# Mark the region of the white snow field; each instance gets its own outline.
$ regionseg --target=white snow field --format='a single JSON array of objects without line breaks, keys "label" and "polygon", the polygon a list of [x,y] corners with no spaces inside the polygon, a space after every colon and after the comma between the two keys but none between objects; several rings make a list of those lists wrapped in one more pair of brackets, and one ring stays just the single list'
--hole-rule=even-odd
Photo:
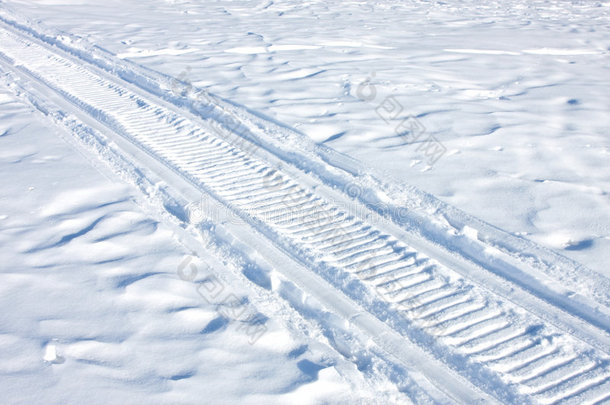
[{"label": "white snow field", "polygon": [[[1,112],[0,141],[3,195],[0,204],[2,225],[1,244],[0,302],[2,307],[0,343],[0,388],[2,403],[21,404],[48,403],[66,404],[89,403],[159,404],[216,403],[373,403],[396,402],[401,384],[408,386],[410,377],[392,372],[373,374],[368,382],[354,365],[330,347],[324,330],[307,321],[280,301],[248,285],[246,277],[238,277],[241,264],[236,258],[223,265],[201,246],[197,258],[187,241],[156,208],[143,201],[137,190],[90,158],[82,156],[69,138],[72,134],[53,128],[53,123],[3,89],[0,93]],[[375,354],[346,333],[342,335],[355,351],[354,358]],[[384,370],[388,367],[372,358],[370,368]],[[190,265],[196,265],[196,278]],[[240,306],[231,308],[236,299]]]},{"label": "white snow field", "polygon": [[610,116],[609,3],[565,1],[449,2],[197,1],[106,2],[47,0],[0,2],[0,159],[3,193],[0,199],[0,300],[3,310],[0,325],[0,397],[3,403],[347,403],[432,403],[587,404],[610,403]]}]

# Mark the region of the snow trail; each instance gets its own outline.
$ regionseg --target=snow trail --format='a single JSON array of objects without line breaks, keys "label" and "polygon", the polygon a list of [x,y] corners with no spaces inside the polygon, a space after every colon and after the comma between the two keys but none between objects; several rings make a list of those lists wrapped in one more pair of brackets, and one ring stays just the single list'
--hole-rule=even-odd
[{"label": "snow trail", "polygon": [[[477,257],[470,261],[446,252],[452,246],[437,246],[435,241],[418,240],[392,221],[384,221],[371,209],[350,198],[349,190],[334,191],[314,169],[310,172],[298,170],[283,156],[275,156],[242,136],[240,126],[249,123],[220,121],[212,114],[202,120],[147,92],[135,81],[128,83],[79,58],[77,51],[70,55],[58,49],[13,27],[3,24],[5,29],[0,32],[0,53],[3,67],[44,86],[51,92],[73,105],[73,110],[101,124],[156,162],[157,174],[171,186],[177,187],[176,176],[183,179],[241,221],[238,225],[212,218],[245,242],[244,235],[255,235],[251,243],[261,255],[284,255],[293,268],[284,270],[289,277],[300,278],[298,271],[315,273],[335,288],[325,286],[310,276],[298,279],[309,288],[319,288],[318,296],[327,305],[366,331],[383,349],[408,362],[435,358],[431,366],[421,365],[424,374],[440,388],[445,378],[451,380],[442,389],[452,398],[466,403],[470,397],[486,398],[484,392],[502,401],[548,403],[592,403],[608,400],[610,379],[608,323],[605,311],[585,314],[574,309],[575,305],[521,286],[484,268],[489,258]],[[410,354],[395,346],[400,340],[416,354]],[[153,168],[151,162],[135,156],[143,166]],[[388,328],[379,336],[374,336],[376,327]],[[241,229],[244,225],[254,229],[250,234]],[[465,232],[472,238],[476,239],[476,232]],[[326,170],[331,173],[338,168],[328,166]]]}]

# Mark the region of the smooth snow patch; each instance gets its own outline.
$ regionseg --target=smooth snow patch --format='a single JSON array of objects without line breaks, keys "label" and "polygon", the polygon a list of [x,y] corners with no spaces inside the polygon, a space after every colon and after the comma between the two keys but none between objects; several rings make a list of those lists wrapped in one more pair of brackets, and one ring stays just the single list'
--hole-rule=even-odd
[{"label": "smooth snow patch", "polygon": [[443,49],[447,52],[458,53],[476,54],[499,55],[519,55],[522,54],[518,52],[499,50],[494,50],[488,49],[490,50],[480,49]]},{"label": "smooth snow patch", "polygon": [[560,56],[581,55],[592,55],[601,54],[603,53],[597,50],[585,49],[572,49],[550,48],[541,48],[537,49],[527,49],[522,51],[527,54],[550,55]]},{"label": "smooth snow patch", "polygon": [[156,50],[132,47],[125,52],[118,53],[117,55],[119,58],[144,57],[164,55],[174,56],[181,55],[193,52],[197,50],[191,48],[187,49],[183,49],[165,48]]}]

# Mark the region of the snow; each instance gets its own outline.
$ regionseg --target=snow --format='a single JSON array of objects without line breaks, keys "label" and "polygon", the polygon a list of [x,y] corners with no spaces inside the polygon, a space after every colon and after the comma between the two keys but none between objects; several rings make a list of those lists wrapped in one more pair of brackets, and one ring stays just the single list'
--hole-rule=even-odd
[{"label": "snow", "polygon": [[[178,106],[186,117],[209,112],[185,101],[201,97],[190,85],[210,91],[228,115],[237,114],[262,144],[251,153],[281,173],[267,181],[267,188],[284,175],[342,210],[366,220],[385,236],[366,247],[389,255],[403,250],[435,268],[406,276],[416,286],[434,277],[453,289],[435,291],[441,303],[461,294],[474,309],[481,299],[492,322],[479,325],[479,333],[509,321],[496,344],[515,332],[516,341],[556,350],[557,369],[582,356],[571,375],[591,373],[599,399],[607,399],[610,255],[610,115],[608,2],[513,1],[505,2],[384,1],[380,2],[268,1],[164,1],[10,0],[0,4],[45,29],[65,31],[51,40],[75,46],[74,58],[99,59],[99,67],[82,88],[63,89],[86,103],[85,115],[71,116],[71,109],[51,111],[11,74],[0,78],[0,164],[2,172],[0,206],[0,302],[4,310],[0,322],[0,391],[9,403],[340,403],[428,403],[463,399],[480,389],[506,402],[521,402],[526,395],[546,393],[545,373],[531,375],[538,388],[511,386],[503,376],[511,367],[485,364],[467,350],[472,326],[431,327],[422,310],[410,308],[407,322],[381,293],[369,291],[362,275],[347,274],[328,264],[350,258],[351,249],[338,260],[335,250],[306,259],[309,245],[292,243],[289,233],[255,226],[222,204],[210,219],[205,196],[186,191],[166,166],[156,178],[142,150],[102,135],[92,147],[77,121],[110,132],[137,131],[141,123],[131,117],[82,119],[107,101],[125,108],[111,84],[96,94],[93,87],[114,74],[126,80],[139,116],[163,126]],[[2,54],[23,56],[12,65],[47,70],[57,88],[83,71],[52,75],[59,60],[35,59],[35,46],[22,52],[0,31]],[[147,79],[119,64],[108,70],[102,51],[184,81]],[[166,110],[147,110],[145,90],[173,105]],[[246,311],[238,313],[224,298],[234,298]],[[281,251],[295,250],[299,260],[287,261]],[[386,235],[401,235],[395,245],[387,246]],[[175,142],[175,163],[180,164],[180,144]],[[351,184],[346,173],[362,175]],[[257,207],[243,208],[252,217]],[[128,155],[136,164],[121,162]]]},{"label": "snow", "polygon": [[[331,5],[324,2],[185,2],[119,2],[123,17],[115,16],[113,3],[53,2],[54,6],[14,1],[16,9],[47,24],[81,36],[122,56],[175,77],[181,77],[302,131],[309,137],[355,157],[399,181],[416,186],[496,226],[549,247],[607,276],[610,262],[610,212],[607,132],[610,126],[608,81],[607,2],[537,2],[514,0],[509,3],[468,1],[457,4],[434,2],[354,2]],[[449,152],[430,168],[417,147],[405,143],[376,113],[376,107],[390,94],[404,107],[403,115],[416,115],[428,132],[442,142]],[[361,102],[355,91],[371,75],[378,94],[373,102]]]},{"label": "snow", "polygon": [[[43,119],[4,90],[0,90],[0,162],[2,177],[0,252],[0,305],[3,309],[0,321],[0,387],[4,403],[184,403],[288,403],[311,404],[324,402],[353,403],[366,399],[393,402],[391,384],[380,395],[367,386],[360,375],[333,350],[319,341],[315,325],[300,324],[296,315],[284,319],[279,308],[265,324],[264,334],[250,334],[245,317],[234,319],[223,317],[222,300],[208,302],[188,276],[181,279],[178,268],[191,251],[178,243],[174,233],[143,205],[137,191],[103,168],[96,170],[84,156],[63,141],[70,135],[53,128],[52,121]],[[253,294],[242,279],[224,287],[239,299],[254,300]],[[221,267],[202,272],[203,264],[197,262],[200,276],[228,271]]]}]

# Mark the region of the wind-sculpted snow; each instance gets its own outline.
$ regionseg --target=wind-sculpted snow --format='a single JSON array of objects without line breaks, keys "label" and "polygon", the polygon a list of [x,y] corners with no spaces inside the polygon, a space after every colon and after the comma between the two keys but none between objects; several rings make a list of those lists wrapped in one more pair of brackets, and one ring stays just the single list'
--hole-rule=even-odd
[{"label": "wind-sculpted snow", "polygon": [[[24,83],[15,87],[42,111],[60,120],[71,113],[82,125],[105,133],[112,141],[114,153],[133,164],[134,171],[125,175],[134,182],[146,180],[165,190],[160,196],[162,208],[188,226],[197,226],[220,239],[229,253],[249,262],[242,274],[258,288],[279,294],[300,312],[311,315],[312,307],[303,304],[288,284],[277,283],[278,273],[321,302],[331,314],[343,316],[404,368],[417,368],[435,387],[420,386],[434,398],[434,389],[461,403],[473,399],[544,403],[593,403],[609,399],[610,391],[607,280],[533,244],[523,243],[524,249],[541,255],[532,264],[516,253],[518,242],[416,191],[410,206],[392,201],[392,185],[382,184],[372,174],[363,175],[359,163],[302,140],[296,134],[202,90],[175,91],[185,82],[148,74],[136,65],[123,64],[107,54],[76,47],[5,18],[0,36],[1,69]],[[245,305],[225,284],[216,282],[187,258],[175,263],[182,281],[194,282],[191,291],[222,309],[202,330],[205,335],[224,332],[231,322],[251,324],[244,329],[251,345],[269,337],[263,327],[266,318]],[[30,255],[64,248],[107,223],[109,213],[80,219],[59,238],[49,238],[25,249]],[[550,281],[559,269],[580,273],[584,284],[592,286],[592,296],[573,291],[570,296]],[[156,270],[118,279],[118,288],[127,288],[158,276]],[[176,195],[192,195],[194,189],[203,195],[201,204],[177,208]],[[54,344],[44,352],[48,362],[62,363],[65,359]],[[302,360],[299,369],[315,377],[321,366]],[[129,232],[155,233],[157,226],[143,221]],[[95,236],[98,243],[124,234],[117,225],[114,233]],[[74,133],[84,142],[91,132],[80,129]],[[175,380],[189,379],[195,372],[177,373]],[[322,322],[328,333],[334,333],[333,322]],[[157,294],[159,305],[174,301]],[[271,269],[253,259],[258,256],[271,265]],[[333,339],[334,349],[344,352],[339,342]],[[459,235],[451,222],[460,222]]]},{"label": "wind-sculpted snow", "polygon": [[[238,0],[128,2],[123,0],[92,1],[45,0],[32,2],[8,1],[8,6],[59,31],[60,38],[70,31],[128,60],[190,82],[276,120],[384,172],[383,179],[390,177],[417,187],[461,209],[518,236],[532,240],[607,276],[610,268],[610,177],[607,169],[610,92],[608,81],[608,3],[603,1],[549,1],[527,0],[489,1],[408,1],[396,0],[350,2]],[[389,126],[375,110],[390,95],[404,107],[397,122]],[[398,121],[413,116],[427,129],[425,135],[415,141],[395,131]],[[433,136],[448,150],[431,169],[422,145]],[[364,103],[357,90],[369,78],[378,99]]]},{"label": "wind-sculpted snow", "polygon": [[[192,258],[193,250],[184,246],[161,215],[144,202],[137,188],[127,186],[110,170],[77,152],[86,150],[70,147],[73,134],[54,127],[52,122],[7,92],[3,81],[0,91],[0,162],[2,193],[0,212],[0,385],[3,404],[45,403],[135,404],[266,403],[272,404],[337,402],[355,403],[366,398],[368,403],[403,403],[409,400],[386,381],[373,389],[354,366],[327,345],[312,337],[320,332],[316,325],[306,321],[265,297],[263,303],[244,277],[236,277],[229,266],[211,260],[211,251]],[[196,285],[212,278],[223,281],[225,292],[248,303],[248,314],[267,314],[264,334],[250,334],[249,317],[229,317],[220,297],[216,301],[199,293]],[[184,280],[177,267],[186,259],[200,270],[197,279]]]}]

